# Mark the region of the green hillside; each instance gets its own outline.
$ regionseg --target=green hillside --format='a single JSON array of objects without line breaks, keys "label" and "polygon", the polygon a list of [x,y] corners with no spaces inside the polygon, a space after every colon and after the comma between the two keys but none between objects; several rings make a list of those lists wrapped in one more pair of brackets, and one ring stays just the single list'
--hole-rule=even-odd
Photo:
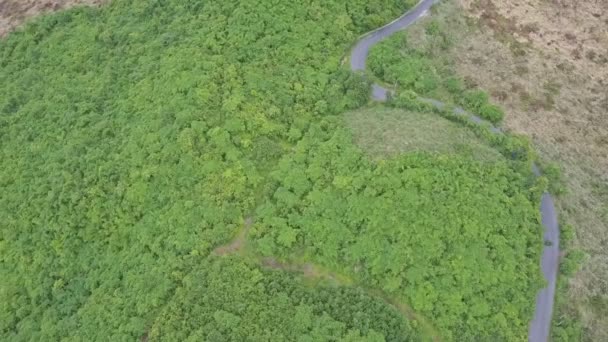
[{"label": "green hillside", "polygon": [[[41,18],[0,42],[0,280],[0,341],[106,340],[333,341],[471,340],[511,340],[525,338],[536,291],[541,286],[538,259],[542,243],[537,206],[540,188],[532,176],[496,154],[482,162],[470,154],[417,151],[375,161],[356,145],[342,115],[368,103],[369,81],[347,70],[341,61],[358,35],[391,20],[415,2],[408,0],[274,2],[270,1],[113,1],[102,9],[78,8]],[[317,280],[293,267],[268,267],[274,264],[307,263],[350,278],[353,282]],[[252,221],[243,252],[220,256],[212,251],[236,237]]]}]

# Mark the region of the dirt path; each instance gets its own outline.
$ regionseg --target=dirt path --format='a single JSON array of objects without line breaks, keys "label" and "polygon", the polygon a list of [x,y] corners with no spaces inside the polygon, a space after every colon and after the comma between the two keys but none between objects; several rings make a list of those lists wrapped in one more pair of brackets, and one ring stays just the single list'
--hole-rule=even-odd
[{"label": "dirt path", "polygon": [[242,229],[232,241],[225,245],[220,246],[215,249],[213,253],[220,256],[238,253],[241,252],[246,242],[246,238],[251,228],[253,223],[253,219],[251,217],[247,217],[244,221]]},{"label": "dirt path", "polygon": [[[556,211],[553,199],[549,193],[545,193],[542,197],[540,208],[542,223],[545,229],[544,240],[550,242],[544,246],[541,261],[541,268],[547,283],[547,287],[543,288],[537,296],[534,316],[531,322],[528,337],[530,342],[543,342],[548,341],[552,319],[557,276],[559,264],[559,228]],[[436,1],[432,0],[422,0],[414,8],[389,24],[371,32],[363,36],[353,49],[351,53],[351,70],[356,71],[363,71],[366,67],[366,62],[370,49],[376,44],[397,32],[408,27],[424,16]],[[386,101],[389,94],[393,94],[393,90],[387,89],[377,84],[372,85],[372,98],[378,101]],[[484,121],[478,117],[465,111],[461,108],[455,108],[454,114],[467,117],[472,121],[478,123]],[[445,107],[444,103],[434,99],[421,98],[421,100],[439,108]],[[497,134],[504,134],[499,128],[493,127],[492,131]],[[541,175],[538,168],[535,164],[533,168],[536,175]]]}]

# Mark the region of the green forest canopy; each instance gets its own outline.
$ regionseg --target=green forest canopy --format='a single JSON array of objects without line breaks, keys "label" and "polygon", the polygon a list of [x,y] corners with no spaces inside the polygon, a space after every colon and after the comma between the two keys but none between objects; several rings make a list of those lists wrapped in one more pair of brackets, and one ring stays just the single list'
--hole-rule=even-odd
[{"label": "green forest canopy", "polygon": [[[448,341],[477,336],[508,340],[525,336],[539,276],[540,231],[536,207],[538,191],[530,175],[515,172],[506,161],[485,165],[465,156],[411,154],[375,163],[355,147],[338,114],[367,103],[369,82],[341,66],[342,58],[357,36],[394,18],[415,1],[382,0],[281,2],[271,1],[113,1],[103,9],[79,8],[41,18],[0,42],[0,186],[0,279],[0,340],[131,340],[146,336],[153,340],[301,340],[370,341],[420,339],[420,329],[380,298],[362,289],[378,289],[420,311]],[[211,251],[234,236],[250,215],[256,221],[251,237],[255,252],[283,259],[306,259],[330,268],[343,269],[364,287],[305,287],[293,274],[264,271],[252,260],[214,256]]]},{"label": "green forest canopy", "polygon": [[251,234],[261,255],[277,255],[286,259],[298,258],[315,262],[331,269],[346,270],[367,287],[377,288],[410,304],[415,311],[432,319],[442,335],[449,340],[518,340],[527,337],[528,320],[532,315],[534,298],[541,283],[538,274],[539,245],[541,241],[538,224],[537,196],[529,187],[529,179],[511,169],[505,161],[489,164],[464,156],[436,155],[413,153],[377,163],[370,162],[352,143],[349,134],[342,129],[326,133],[319,129],[312,129],[297,145],[294,152],[284,157],[272,174],[275,194],[255,211],[256,222]]}]

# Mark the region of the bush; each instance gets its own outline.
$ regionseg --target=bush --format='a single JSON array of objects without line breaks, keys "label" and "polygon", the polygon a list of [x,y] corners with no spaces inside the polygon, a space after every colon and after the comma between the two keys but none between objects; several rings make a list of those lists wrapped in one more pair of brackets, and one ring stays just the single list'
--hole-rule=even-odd
[{"label": "bush", "polygon": [[460,104],[466,109],[476,112],[481,109],[482,106],[488,103],[489,97],[487,93],[483,91],[479,90],[469,90],[464,92],[463,96],[460,100]]},{"label": "bush", "polygon": [[397,94],[397,96],[392,98],[389,105],[400,108],[404,108],[410,110],[421,110],[421,104],[416,93],[412,91],[402,91]]},{"label": "bush", "polygon": [[549,191],[554,195],[559,196],[563,195],[567,193],[567,189],[564,183],[562,175],[562,171],[558,165],[554,163],[550,163],[542,166],[542,173],[550,180],[549,187]]},{"label": "bush", "polygon": [[481,106],[481,107],[477,112],[477,113],[480,117],[489,121],[493,123],[497,123],[501,121],[504,117],[504,111],[499,107],[495,105],[489,104],[485,104]]},{"label": "bush", "polygon": [[560,265],[560,272],[564,277],[568,278],[574,275],[581,267],[583,262],[587,255],[581,250],[572,250],[567,253],[562,259]]}]

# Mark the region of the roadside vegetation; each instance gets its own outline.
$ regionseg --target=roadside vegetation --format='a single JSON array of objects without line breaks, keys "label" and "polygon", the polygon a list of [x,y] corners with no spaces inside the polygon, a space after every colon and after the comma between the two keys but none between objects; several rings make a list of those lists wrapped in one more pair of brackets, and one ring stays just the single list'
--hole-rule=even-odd
[{"label": "roadside vegetation", "polygon": [[[441,100],[446,103],[457,105],[474,114],[493,123],[498,123],[503,119],[504,113],[502,109],[491,102],[488,94],[482,90],[468,84],[456,75],[453,65],[445,56],[445,51],[451,48],[453,41],[449,32],[450,26],[433,19],[424,24],[424,31],[416,30],[412,33],[408,31],[399,32],[380,43],[371,50],[368,63],[371,71],[381,82],[390,86],[399,92],[412,91],[422,96]],[[423,36],[416,39],[424,40],[424,44],[412,45],[408,39],[415,33]]]},{"label": "roadside vegetation", "polygon": [[[408,46],[415,51],[433,51],[438,45],[429,31],[429,27],[438,26],[441,33],[450,44],[438,54],[427,54],[427,63],[433,66],[439,75],[456,76],[468,87],[486,89],[490,97],[490,101],[505,109],[503,127],[508,131],[529,137],[538,153],[541,167],[549,182],[550,191],[556,195],[561,227],[572,227],[573,232],[571,242],[562,245],[563,263],[569,263],[568,258],[574,255],[580,266],[560,279],[561,296],[558,300],[555,323],[575,333],[569,338],[562,337],[556,340],[584,340],[595,341],[608,339],[608,292],[608,267],[608,257],[605,246],[608,229],[608,175],[605,171],[608,167],[606,140],[608,125],[605,114],[608,109],[608,94],[605,82],[608,76],[608,40],[602,29],[608,19],[607,2],[587,1],[568,2],[560,1],[525,3],[509,0],[465,0],[442,2],[433,8],[432,14],[403,33]],[[432,96],[449,99],[444,93],[436,92]]]},{"label": "roadside vegetation", "polygon": [[[286,2],[278,4],[267,1],[113,1],[99,9],[81,7],[38,19],[0,41],[0,186],[0,279],[0,340],[299,340],[303,341],[510,340],[526,339],[537,291],[542,285],[538,261],[542,245],[537,203],[545,185],[521,165],[529,162],[529,150],[515,140],[492,138],[481,128],[471,134],[421,108],[408,107],[407,95],[392,103],[408,110],[366,107],[370,81],[345,69],[341,62],[349,46],[361,34],[393,19],[416,2],[391,0]],[[380,119],[369,125],[388,135],[389,151],[378,151],[378,142],[362,140],[363,112]],[[327,275],[340,274],[353,281],[309,281],[305,268],[292,265],[306,265]],[[411,143],[397,138],[408,114],[417,117]],[[423,140],[423,129],[435,129],[433,145]]]}]

